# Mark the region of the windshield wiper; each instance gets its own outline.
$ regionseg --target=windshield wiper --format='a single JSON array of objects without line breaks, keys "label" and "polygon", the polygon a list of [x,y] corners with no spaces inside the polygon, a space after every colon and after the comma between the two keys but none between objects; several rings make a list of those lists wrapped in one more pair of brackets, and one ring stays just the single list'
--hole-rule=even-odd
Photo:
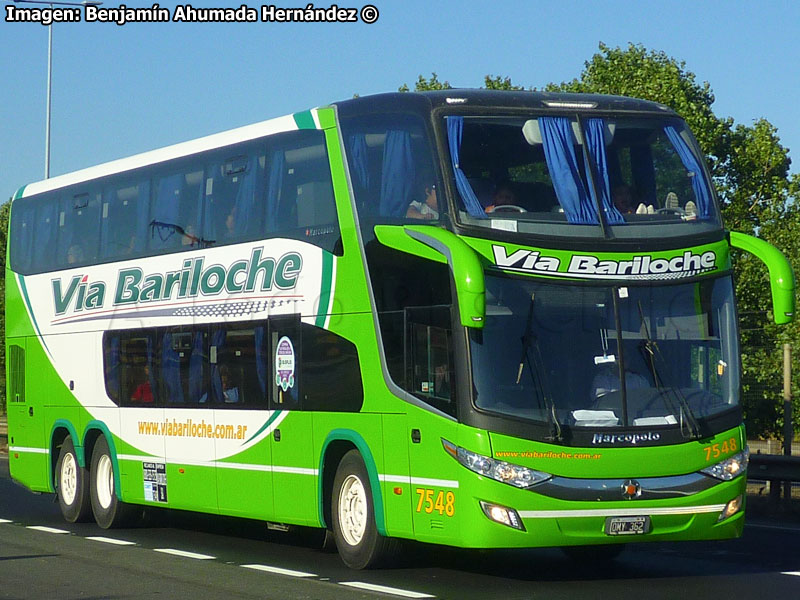
[{"label": "windshield wiper", "polygon": [[522,345],[522,353],[520,359],[516,382],[519,386],[526,361],[527,361],[533,383],[537,386],[539,397],[543,403],[551,433],[545,440],[550,441],[562,441],[562,431],[557,417],[555,403],[544,388],[544,376],[540,369],[534,369],[530,359],[530,351],[533,347],[537,354],[534,358],[534,364],[541,365],[543,361],[537,341],[536,335],[532,332],[531,327],[533,317],[535,293],[531,295],[526,323],[521,339]]},{"label": "windshield wiper", "polygon": [[[649,332],[640,300],[638,306],[641,325],[641,330],[644,340],[641,349],[646,363],[650,366],[656,387],[662,395],[666,394],[665,398],[669,398],[670,410],[679,414],[681,431],[684,435],[684,423],[688,428],[688,435],[683,436],[689,439],[697,439],[701,438],[700,427],[695,415],[680,388],[672,386],[664,386],[656,362],[656,356],[665,365],[666,361],[658,345],[651,337]],[[677,400],[679,410],[675,410],[674,400]]]}]

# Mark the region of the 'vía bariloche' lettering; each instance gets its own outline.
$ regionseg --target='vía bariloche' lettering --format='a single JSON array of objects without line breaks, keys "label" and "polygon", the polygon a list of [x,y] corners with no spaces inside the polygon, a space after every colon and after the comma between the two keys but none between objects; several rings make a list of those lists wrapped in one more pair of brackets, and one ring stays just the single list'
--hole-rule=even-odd
[{"label": "'v\u00eda bariloche' lettering", "polygon": [[573,255],[565,271],[560,271],[561,261],[558,257],[544,256],[537,250],[518,249],[509,255],[507,249],[500,245],[492,245],[495,263],[501,269],[534,273],[538,272],[588,278],[629,278],[682,276],[686,277],[715,270],[717,257],[715,251],[708,251],[698,254],[688,250],[677,256],[669,258],[654,258],[648,255],[635,256],[627,260],[607,259],[603,260],[591,255]]},{"label": "'v\u00eda bariloche' lettering", "polygon": [[[269,256],[263,257],[263,247],[253,249],[250,259],[236,261],[227,267],[217,264],[206,266],[204,256],[184,260],[180,270],[145,275],[141,268],[135,267],[118,270],[113,306],[218,295],[223,292],[230,294],[272,290],[273,286],[282,290],[294,288],[302,268],[302,256],[296,252],[289,252],[277,259]],[[75,275],[64,287],[60,278],[52,280],[53,297],[56,316],[64,314],[70,309],[74,312],[97,309],[104,306],[106,295],[106,283],[102,281],[89,282],[87,275]]]}]

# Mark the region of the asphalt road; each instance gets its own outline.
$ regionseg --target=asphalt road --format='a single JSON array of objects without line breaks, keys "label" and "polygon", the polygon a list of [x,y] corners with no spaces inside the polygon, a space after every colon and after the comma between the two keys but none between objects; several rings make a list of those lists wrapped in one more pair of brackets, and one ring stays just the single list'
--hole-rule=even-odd
[{"label": "asphalt road", "polygon": [[155,512],[138,528],[106,531],[93,524],[67,524],[62,520],[53,496],[33,494],[8,480],[6,456],[0,457],[0,598],[28,599],[51,598],[115,599],[186,598],[208,599],[267,598],[327,599],[428,597],[462,599],[592,598],[639,597],[649,600],[680,597],[800,599],[800,526],[765,520],[747,524],[743,539],[717,543],[651,544],[632,546],[610,566],[591,560],[576,563],[556,550],[478,552],[413,544],[407,548],[407,559],[390,569],[354,573],[343,566],[336,554],[321,552],[316,536],[267,532],[263,523],[166,511]]}]

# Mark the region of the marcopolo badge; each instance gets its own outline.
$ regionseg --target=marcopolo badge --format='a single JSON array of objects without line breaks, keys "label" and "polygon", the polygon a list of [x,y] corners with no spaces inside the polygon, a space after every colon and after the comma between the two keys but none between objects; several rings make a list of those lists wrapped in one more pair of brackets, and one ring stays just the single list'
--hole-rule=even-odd
[{"label": "marcopolo badge", "polygon": [[290,337],[284,336],[279,339],[276,350],[275,364],[276,372],[276,384],[285,392],[290,388],[294,387],[295,379],[295,353]]}]

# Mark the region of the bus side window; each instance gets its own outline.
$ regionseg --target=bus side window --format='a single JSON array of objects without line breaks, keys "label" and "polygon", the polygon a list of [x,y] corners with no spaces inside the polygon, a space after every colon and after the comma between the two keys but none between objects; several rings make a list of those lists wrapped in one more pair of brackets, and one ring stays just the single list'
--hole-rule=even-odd
[{"label": "bus side window", "polygon": [[210,384],[211,396],[214,403],[235,408],[266,407],[266,374],[268,366],[266,353],[257,351],[257,343],[263,343],[263,335],[257,334],[263,327],[246,323],[228,325],[212,326],[209,354],[210,370]]},{"label": "bus side window", "polygon": [[206,328],[173,327],[160,332],[157,372],[160,380],[160,390],[167,405],[196,405],[206,403],[208,399],[206,375],[208,360],[206,345]]},{"label": "bus side window", "polygon": [[204,247],[204,241],[201,235],[200,226],[201,207],[203,196],[203,169],[194,169],[166,174],[155,179],[154,202],[150,212],[152,217],[149,226],[149,249],[154,252],[197,248]]},{"label": "bus side window", "polygon": [[318,246],[330,252],[341,255],[341,243],[331,174],[323,132],[314,130],[303,130],[277,136],[271,141],[267,156],[268,181],[266,185],[266,229],[274,235],[302,240]]},{"label": "bus side window", "polygon": [[97,257],[100,220],[101,194],[95,192],[70,194],[62,198],[58,217],[58,234],[57,253],[59,265],[69,268],[97,261]]},{"label": "bus side window", "polygon": [[204,212],[203,239],[214,245],[230,244],[257,238],[263,231],[265,184],[265,158],[262,142],[255,147],[235,148],[243,154],[232,155],[229,151],[216,157],[206,171],[203,193],[204,197]]},{"label": "bus side window", "polygon": [[123,259],[140,255],[146,248],[148,232],[149,202],[149,180],[119,184],[104,191],[102,208],[101,225],[100,257],[104,259],[116,258]]},{"label": "bus side window", "polygon": [[285,316],[270,317],[269,324],[270,371],[272,374],[270,384],[271,390],[271,397],[270,406],[276,409],[293,410],[301,410],[301,403],[302,379],[298,368],[302,361],[302,350],[300,320],[300,314],[294,314]]},{"label": "bus side window", "polygon": [[363,403],[363,387],[357,349],[352,342],[330,331],[304,323],[301,325],[302,333],[303,360],[299,367],[302,374],[303,386],[303,410],[347,412],[359,412]]},{"label": "bus side window", "polygon": [[455,416],[455,385],[452,346],[451,317],[449,307],[406,308],[406,321],[408,328],[406,355],[409,372],[406,377],[406,389],[419,398],[448,414]]},{"label": "bus side window", "polygon": [[103,337],[104,372],[107,395],[117,404],[123,406],[155,406],[158,399],[154,365],[154,337],[150,331],[141,330],[106,332]]}]

